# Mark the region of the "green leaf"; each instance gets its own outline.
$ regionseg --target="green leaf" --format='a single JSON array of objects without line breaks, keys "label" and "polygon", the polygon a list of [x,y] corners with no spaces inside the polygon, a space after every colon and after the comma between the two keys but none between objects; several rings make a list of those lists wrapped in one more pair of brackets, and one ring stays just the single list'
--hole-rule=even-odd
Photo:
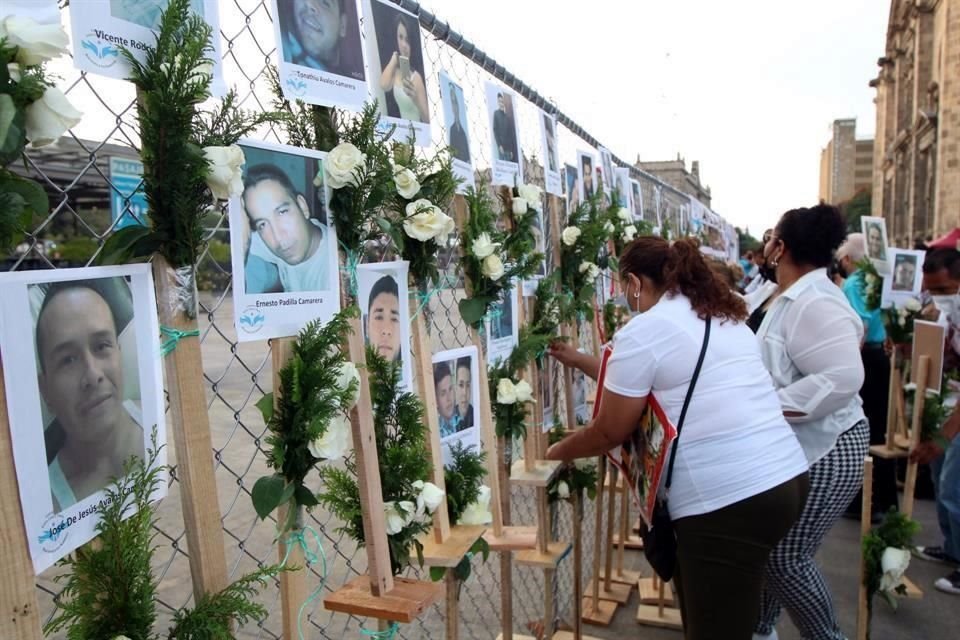
[{"label": "green leaf", "polygon": [[306,507],[313,507],[319,504],[315,494],[306,487],[302,485],[298,485],[295,490],[294,495],[297,504]]},{"label": "green leaf", "polygon": [[20,177],[15,174],[9,173],[2,178],[4,179],[0,183],[0,190],[16,193],[22,197],[25,203],[25,207],[31,214],[43,216],[49,211],[49,203],[47,195],[42,186],[32,180]]},{"label": "green leaf", "polygon": [[425,562],[423,551],[423,546],[420,542],[415,540],[414,542],[414,546],[416,550],[419,567],[423,567]]},{"label": "green leaf", "polygon": [[283,504],[287,502],[294,497],[295,491],[297,487],[296,483],[291,482],[284,485],[282,493],[279,500],[279,504]]},{"label": "green leaf", "polygon": [[19,156],[26,142],[24,122],[25,116],[24,111],[18,111],[10,94],[0,94],[0,166],[7,164]]},{"label": "green leaf", "polygon": [[592,283],[588,283],[582,287],[578,293],[578,300],[582,302],[590,302],[595,294],[595,285]]},{"label": "green leaf", "polygon": [[274,475],[261,477],[255,484],[251,493],[252,501],[259,518],[264,519],[272,512],[283,502],[282,497],[286,489],[286,483],[283,477],[275,474]]},{"label": "green leaf", "polygon": [[265,424],[269,425],[273,417],[274,409],[274,402],[273,393],[271,392],[266,394],[256,403],[256,407],[260,410],[262,416]]},{"label": "green leaf", "polygon": [[446,572],[446,569],[443,567],[430,567],[430,577],[432,581],[437,582],[443,580]]},{"label": "green leaf", "polygon": [[485,314],[487,306],[485,299],[479,298],[466,298],[459,301],[459,308],[461,316],[465,323],[472,326],[479,324]]},{"label": "green leaf", "polygon": [[137,225],[132,225],[116,231],[108,238],[98,259],[98,264],[103,265],[123,264],[134,258],[143,256],[137,247],[146,238],[153,233],[149,228]]},{"label": "green leaf", "polygon": [[384,217],[377,217],[376,222],[383,232],[387,234],[391,233],[393,228],[390,220]]},{"label": "green leaf", "polygon": [[456,567],[454,570],[454,575],[456,579],[462,582],[467,580],[470,576],[472,567],[469,558],[464,558]]},{"label": "green leaf", "polygon": [[14,244],[14,239],[18,237],[22,226],[22,221],[26,210],[24,198],[16,193],[0,191],[0,249],[6,249]]},{"label": "green leaf", "polygon": [[483,563],[488,560],[490,552],[490,547],[488,542],[482,537],[477,539],[477,540],[471,548],[471,552],[482,554]]}]

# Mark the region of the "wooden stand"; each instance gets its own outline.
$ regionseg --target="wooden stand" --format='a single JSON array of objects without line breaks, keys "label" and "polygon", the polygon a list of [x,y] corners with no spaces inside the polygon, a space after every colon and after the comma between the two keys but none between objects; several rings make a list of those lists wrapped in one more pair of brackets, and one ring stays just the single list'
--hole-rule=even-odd
[{"label": "wooden stand", "polygon": [[352,431],[362,514],[365,547],[368,563],[368,574],[358,577],[325,598],[324,607],[332,611],[396,622],[411,622],[425,609],[445,595],[443,585],[394,577],[391,568],[386,530],[376,441],[374,432],[371,398],[360,322],[358,318],[351,318],[348,340],[350,358],[357,366],[360,375],[359,398],[357,405],[351,412]]},{"label": "wooden stand", "polygon": [[[678,630],[683,630],[680,610],[669,606],[666,592],[666,584],[657,578],[657,604],[641,604],[638,608],[636,618],[638,624]],[[672,595],[669,602],[673,602]]]},{"label": "wooden stand", "polygon": [[[868,597],[866,581],[866,564],[861,550],[860,559],[857,622],[857,640],[867,640],[870,622]],[[862,540],[870,532],[872,507],[872,490],[873,458],[868,456],[864,458],[863,469],[863,476],[860,539]]]},{"label": "wooden stand", "polygon": [[0,616],[0,637],[11,640],[43,640],[34,573],[23,518],[13,456],[12,442],[7,405],[3,366],[0,360],[0,510],[2,510],[4,526],[0,527],[0,570],[4,576],[3,585],[0,589],[0,608],[6,615]]}]

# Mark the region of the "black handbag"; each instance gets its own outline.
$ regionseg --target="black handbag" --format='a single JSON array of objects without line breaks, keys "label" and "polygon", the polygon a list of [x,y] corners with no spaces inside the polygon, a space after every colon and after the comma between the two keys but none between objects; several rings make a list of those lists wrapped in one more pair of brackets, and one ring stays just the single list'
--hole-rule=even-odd
[{"label": "black handbag", "polygon": [[653,569],[664,582],[671,581],[675,571],[677,555],[677,543],[676,536],[667,506],[667,500],[672,478],[677,446],[692,394],[700,373],[708,345],[712,319],[708,317],[705,322],[704,337],[700,354],[686,394],[677,426],[677,434],[672,445],[663,495],[657,499],[653,510],[651,526],[646,528],[642,536],[645,556]]}]

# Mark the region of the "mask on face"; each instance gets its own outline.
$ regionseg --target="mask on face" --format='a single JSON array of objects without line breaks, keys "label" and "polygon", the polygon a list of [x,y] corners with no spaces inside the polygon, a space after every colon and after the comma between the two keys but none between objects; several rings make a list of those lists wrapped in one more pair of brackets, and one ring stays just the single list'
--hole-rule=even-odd
[{"label": "mask on face", "polygon": [[776,267],[771,266],[772,257],[773,251],[770,256],[764,255],[764,263],[759,266],[759,273],[764,279],[770,282],[777,283]]}]

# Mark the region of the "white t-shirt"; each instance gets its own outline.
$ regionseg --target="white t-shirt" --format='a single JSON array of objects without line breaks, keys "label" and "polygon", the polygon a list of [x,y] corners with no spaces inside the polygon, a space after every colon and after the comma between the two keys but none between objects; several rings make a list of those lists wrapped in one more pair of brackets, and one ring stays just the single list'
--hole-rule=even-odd
[{"label": "white t-shirt", "polygon": [[[755,336],[744,323],[722,322],[712,321],[710,341],[679,439],[671,489],[669,493],[669,510],[673,519],[712,512],[773,488],[808,470],[808,464],[796,436],[782,415],[780,402],[763,362]],[[679,294],[672,296],[664,295],[654,307],[633,319],[615,335],[613,354],[608,362],[604,386],[612,392],[629,397],[653,396],[676,426],[703,342],[705,322],[699,319],[685,296]]]},{"label": "white t-shirt", "polygon": [[316,219],[310,219],[311,223],[322,231],[322,238],[314,254],[299,264],[291,265],[275,255],[267,246],[258,233],[254,232],[251,237],[250,252],[260,258],[277,266],[284,293],[301,292],[326,291],[332,289],[329,280],[329,267],[331,260],[328,235],[324,227]]}]

